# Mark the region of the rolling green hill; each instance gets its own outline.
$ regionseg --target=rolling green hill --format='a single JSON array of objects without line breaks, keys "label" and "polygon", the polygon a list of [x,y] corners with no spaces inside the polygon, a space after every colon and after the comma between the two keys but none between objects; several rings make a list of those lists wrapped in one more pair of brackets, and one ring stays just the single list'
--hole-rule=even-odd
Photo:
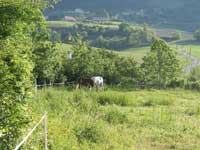
[{"label": "rolling green hill", "polygon": [[56,5],[54,9],[46,11],[49,16],[53,15],[56,19],[56,17],[62,17],[68,13],[65,13],[69,10],[73,10],[79,8],[89,11],[93,12],[88,16],[107,16],[108,14],[111,16],[116,16],[116,15],[120,16],[121,12],[126,12],[130,10],[133,14],[129,16],[123,16],[119,17],[119,18],[131,21],[134,21],[142,23],[146,22],[150,24],[160,25],[164,26],[172,26],[189,30],[193,30],[200,25],[200,15],[196,15],[200,13],[200,4],[199,0],[167,0],[169,1],[163,0],[152,0],[154,1],[146,0],[83,0],[61,0],[61,2]]}]

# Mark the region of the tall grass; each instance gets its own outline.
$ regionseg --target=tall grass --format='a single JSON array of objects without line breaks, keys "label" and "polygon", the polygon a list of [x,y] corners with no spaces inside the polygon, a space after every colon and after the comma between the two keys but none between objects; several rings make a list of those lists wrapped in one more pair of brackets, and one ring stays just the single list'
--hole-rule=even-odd
[{"label": "tall grass", "polygon": [[[200,132],[199,123],[200,115],[199,106],[200,94],[182,90],[170,91],[147,91],[143,90],[139,91],[124,92],[109,90],[103,92],[87,91],[82,90],[74,91],[69,91],[64,88],[48,88],[39,90],[29,102],[28,104],[29,112],[32,117],[33,124],[29,124],[31,128],[39,119],[45,111],[48,112],[48,130],[49,150],[63,150],[67,149],[80,150],[111,150],[109,149],[120,150],[124,149],[127,150],[140,149],[138,150],[165,149],[200,149]],[[43,149],[43,139],[42,126],[31,138],[26,144],[23,149]]]}]

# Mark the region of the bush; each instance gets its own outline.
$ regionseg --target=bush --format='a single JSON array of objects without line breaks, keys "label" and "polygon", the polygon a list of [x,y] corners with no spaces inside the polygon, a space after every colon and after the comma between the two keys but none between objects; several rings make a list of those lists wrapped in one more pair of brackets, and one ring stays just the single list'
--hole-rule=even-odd
[{"label": "bush", "polygon": [[189,81],[185,86],[185,88],[191,90],[195,90],[200,91],[200,81]]},{"label": "bush", "polygon": [[181,38],[181,33],[177,31],[175,32],[173,32],[172,35],[172,39],[175,40],[180,40]]},{"label": "bush", "polygon": [[196,90],[200,91],[200,79],[199,81],[200,77],[200,67],[195,67],[197,68],[194,68],[191,72],[188,77],[188,81],[186,85],[185,86],[186,89],[195,90]]}]

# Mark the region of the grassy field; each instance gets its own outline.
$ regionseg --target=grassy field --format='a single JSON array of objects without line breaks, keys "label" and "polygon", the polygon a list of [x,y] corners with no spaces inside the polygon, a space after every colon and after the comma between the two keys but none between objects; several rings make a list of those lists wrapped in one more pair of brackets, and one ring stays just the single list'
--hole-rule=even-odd
[{"label": "grassy field", "polygon": [[[29,113],[32,116],[33,124],[37,122],[44,112],[48,111],[49,150],[125,150],[167,150],[171,149],[182,150],[200,150],[200,129],[199,125],[200,121],[200,93],[181,90],[168,90],[164,91],[154,90],[148,90],[124,91],[107,89],[106,91],[98,93],[94,91],[91,92],[82,90],[78,91],[71,91],[64,88],[50,88],[39,90],[28,103]],[[41,127],[29,141],[24,148],[25,150],[28,145],[28,150],[43,149],[42,144],[43,132]]]},{"label": "grassy field", "polygon": [[178,46],[182,48],[180,49],[183,49],[189,52],[191,51],[191,54],[196,57],[200,59],[200,43],[199,45],[195,45],[190,44],[186,45],[180,45]]},{"label": "grassy field", "polygon": [[58,28],[72,27],[73,26],[76,24],[80,24],[79,23],[89,26],[93,27],[94,26],[102,27],[104,28],[108,28],[117,29],[119,25],[117,22],[112,22],[109,24],[94,23],[96,22],[92,23],[93,22],[76,22],[60,21],[49,21],[47,22],[49,27]]},{"label": "grassy field", "polygon": [[134,57],[137,62],[141,63],[142,62],[142,58],[150,51],[150,47],[148,46],[146,47],[142,47],[134,48],[124,49],[123,51],[117,52],[118,54],[122,56],[127,56],[125,57],[130,56]]},{"label": "grassy field", "polygon": [[181,34],[181,41],[184,40],[192,40],[193,38],[193,37],[192,33],[176,29],[170,28],[164,28],[154,27],[153,30],[155,30],[157,36],[160,37],[172,37],[173,33],[177,32]]}]

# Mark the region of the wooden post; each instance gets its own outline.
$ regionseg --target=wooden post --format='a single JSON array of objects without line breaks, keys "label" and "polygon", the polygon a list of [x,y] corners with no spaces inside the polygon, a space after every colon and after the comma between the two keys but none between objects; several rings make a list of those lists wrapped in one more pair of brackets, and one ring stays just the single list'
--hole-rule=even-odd
[{"label": "wooden post", "polygon": [[44,124],[44,138],[45,144],[44,142],[45,146],[45,150],[48,150],[48,142],[47,135],[48,137],[47,126],[47,115],[45,113]]}]

